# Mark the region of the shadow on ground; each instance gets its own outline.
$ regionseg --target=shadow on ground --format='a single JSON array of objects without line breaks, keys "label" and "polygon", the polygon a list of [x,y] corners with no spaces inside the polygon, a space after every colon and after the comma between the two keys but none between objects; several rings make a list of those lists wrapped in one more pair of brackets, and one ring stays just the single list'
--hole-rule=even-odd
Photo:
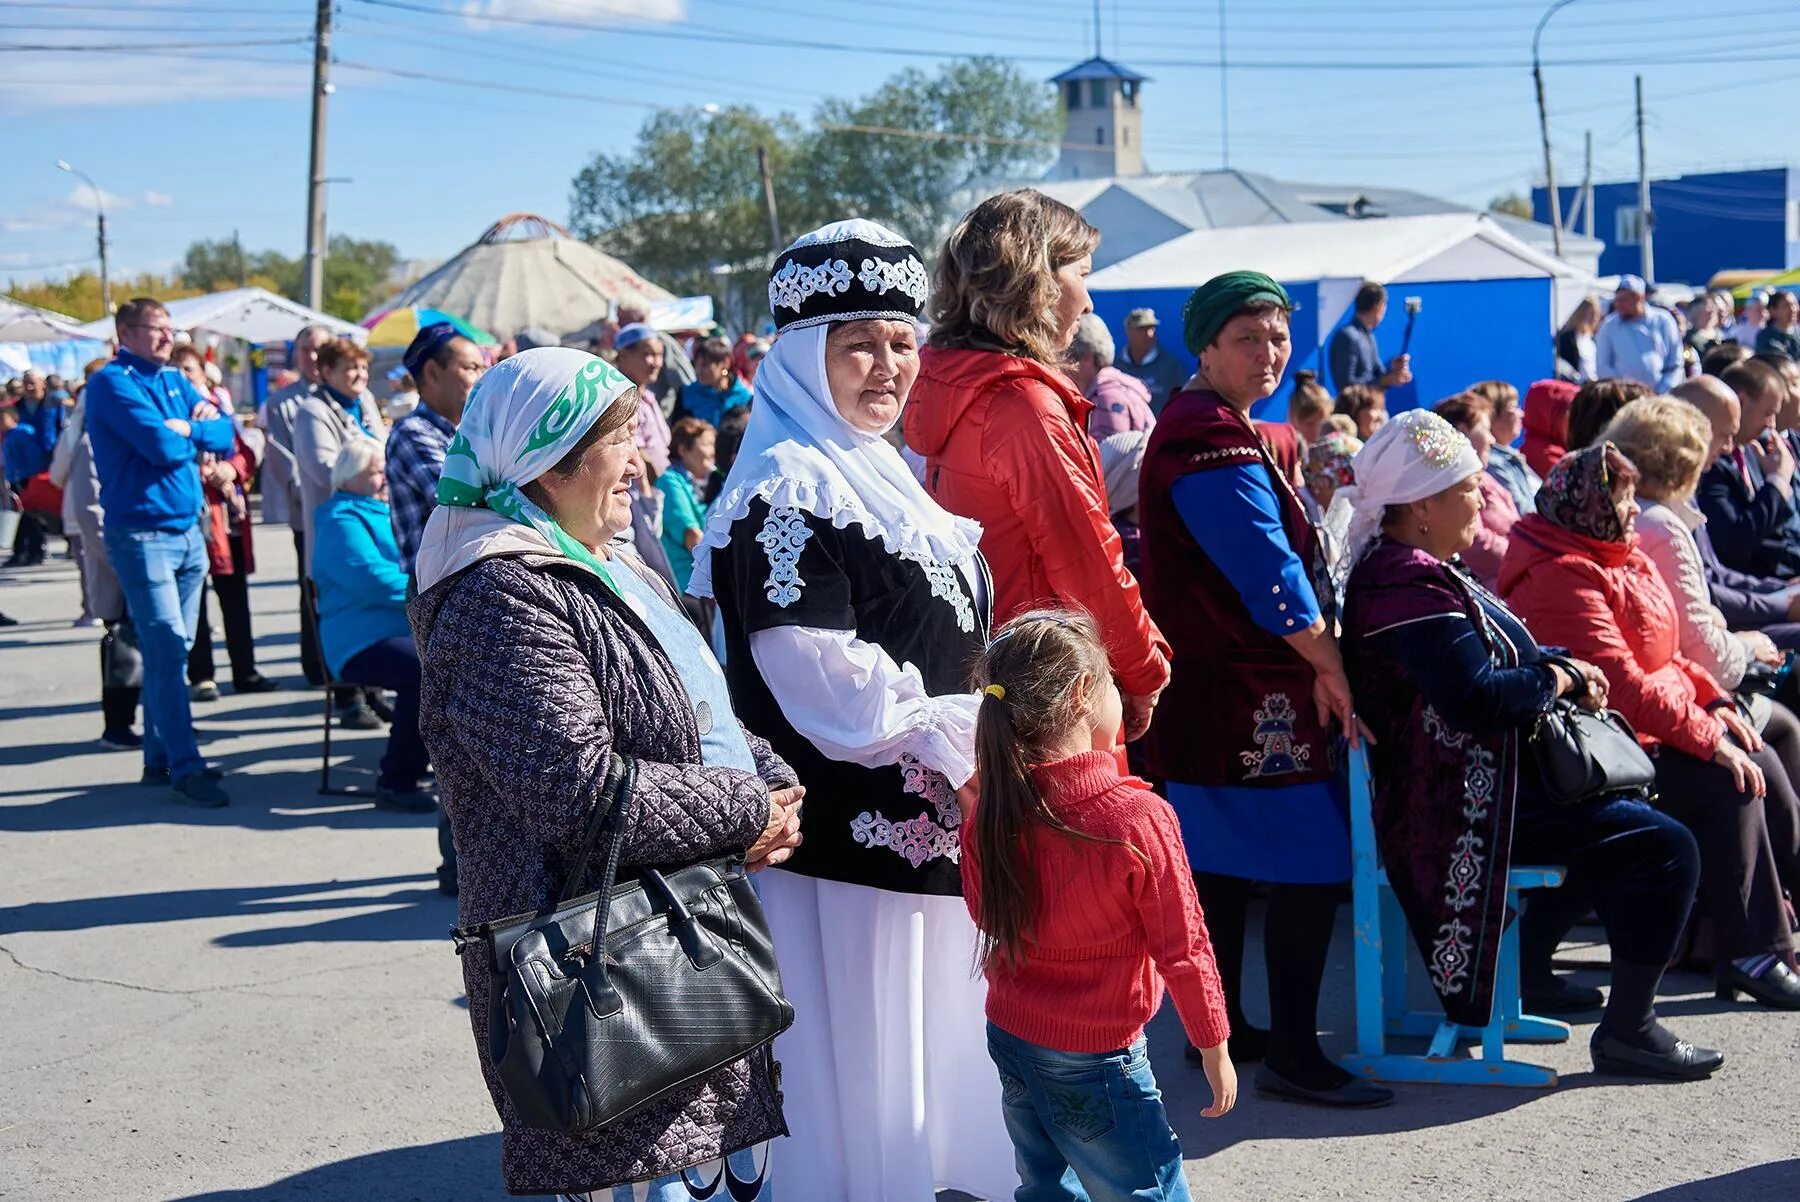
[{"label": "shadow on ground", "polygon": [[1710,1178],[1668,1188],[1634,1198],[1631,1202],[1759,1202],[1763,1200],[1789,1202],[1800,1195],[1800,1158],[1755,1166]]},{"label": "shadow on ground", "polygon": [[299,1197],[314,1202],[368,1202],[374,1198],[389,1202],[489,1202],[506,1196],[500,1170],[500,1137],[498,1133],[375,1152],[306,1170],[266,1185],[186,1195],[170,1202],[288,1202]]}]

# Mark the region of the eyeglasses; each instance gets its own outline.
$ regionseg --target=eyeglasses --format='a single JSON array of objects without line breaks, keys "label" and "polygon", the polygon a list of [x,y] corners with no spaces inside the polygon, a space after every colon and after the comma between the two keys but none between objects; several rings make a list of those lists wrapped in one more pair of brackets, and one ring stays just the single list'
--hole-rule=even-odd
[{"label": "eyeglasses", "polygon": [[160,335],[174,336],[175,331],[172,325],[153,325],[142,323],[125,323],[127,328],[132,328],[144,330]]}]

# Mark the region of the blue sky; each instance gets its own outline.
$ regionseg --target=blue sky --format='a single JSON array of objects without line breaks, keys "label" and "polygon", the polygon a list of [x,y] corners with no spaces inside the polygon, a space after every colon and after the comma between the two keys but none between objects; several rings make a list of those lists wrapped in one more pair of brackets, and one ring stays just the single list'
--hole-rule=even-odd
[{"label": "blue sky", "polygon": [[[942,54],[1007,54],[1041,78],[1092,53],[1093,0],[339,0],[328,168],[332,231],[393,241],[409,259],[449,256],[509,210],[566,219],[569,180],[596,151],[625,151],[651,108],[740,103],[806,117],[823,96],[861,94],[907,65],[931,70]],[[61,157],[87,172],[105,190],[114,270],[164,269],[195,239],[240,233],[247,248],[299,253],[303,241],[313,3],[307,0],[0,0],[0,117],[7,153],[0,169],[0,281],[63,275],[94,260],[91,193],[53,165]],[[1224,0],[1231,165],[1294,179],[1406,186],[1476,204],[1542,174],[1529,66],[1531,33],[1548,0]],[[1800,0],[1746,0],[1721,8],[1683,0],[1575,0],[1549,23],[1542,48],[1560,177],[1580,177],[1582,132],[1593,130],[1599,179],[1635,175],[1631,76],[1645,74],[1652,173],[1782,162],[1794,154],[1800,57]],[[1146,147],[1152,170],[1212,168],[1221,162],[1219,0],[1100,0],[1105,54],[1146,74]],[[517,22],[593,23],[592,32]],[[508,87],[567,92],[557,97],[504,91]]]}]

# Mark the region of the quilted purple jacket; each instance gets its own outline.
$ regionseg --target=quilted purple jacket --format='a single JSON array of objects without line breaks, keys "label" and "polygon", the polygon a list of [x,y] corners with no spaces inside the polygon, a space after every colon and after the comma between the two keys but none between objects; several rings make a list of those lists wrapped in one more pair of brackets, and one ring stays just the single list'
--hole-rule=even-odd
[{"label": "quilted purple jacket", "polygon": [[[512,555],[485,559],[418,596],[410,610],[422,666],[421,726],[459,853],[460,922],[469,925],[538,909],[553,901],[580,846],[613,749],[638,759],[636,787],[625,817],[621,866],[674,866],[751,846],[769,816],[768,788],[792,783],[795,775],[761,738],[748,736],[760,773],[701,766],[701,742],[692,706],[672,666],[645,626],[594,576],[564,560]],[[594,1136],[574,1137],[524,1126],[505,1096],[487,1053],[490,958],[484,945],[471,945],[463,953],[463,970],[480,1064],[503,1127],[505,1185],[512,1194],[578,1193],[657,1177],[786,1133],[777,1085],[742,1059]]]}]

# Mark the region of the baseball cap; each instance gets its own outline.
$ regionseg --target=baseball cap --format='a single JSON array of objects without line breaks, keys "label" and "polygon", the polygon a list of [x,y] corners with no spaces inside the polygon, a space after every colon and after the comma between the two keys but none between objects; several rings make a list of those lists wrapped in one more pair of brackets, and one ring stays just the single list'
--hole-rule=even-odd
[{"label": "baseball cap", "polygon": [[614,336],[613,344],[615,350],[623,350],[646,340],[658,337],[657,333],[648,323],[630,323],[620,327]]},{"label": "baseball cap", "polygon": [[1154,309],[1146,307],[1132,310],[1126,315],[1125,324],[1126,329],[1153,328],[1160,326]]},{"label": "baseball cap", "polygon": [[1640,276],[1629,274],[1621,275],[1615,292],[1632,292],[1644,296],[1647,292],[1645,282]]}]

